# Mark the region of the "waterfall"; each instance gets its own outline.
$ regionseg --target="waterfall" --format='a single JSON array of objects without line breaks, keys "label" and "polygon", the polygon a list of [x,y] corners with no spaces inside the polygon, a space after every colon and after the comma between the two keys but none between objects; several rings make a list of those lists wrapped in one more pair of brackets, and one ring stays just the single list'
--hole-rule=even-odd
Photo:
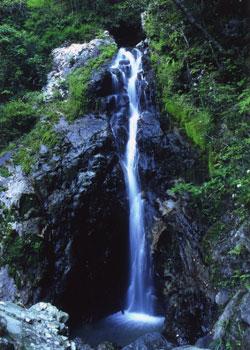
[{"label": "waterfall", "polygon": [[[130,262],[129,285],[127,293],[127,311],[131,313],[144,314],[153,315],[153,310],[152,283],[150,269],[150,256],[148,251],[145,228],[144,215],[144,204],[141,191],[138,169],[139,154],[137,141],[138,131],[138,124],[147,107],[147,100],[145,90],[147,83],[144,77],[142,62],[142,52],[138,49],[128,50],[121,48],[111,68],[114,92],[113,99],[114,97],[117,110],[115,116],[117,119],[122,118],[127,118],[128,129],[126,142],[121,152],[121,161],[125,177],[129,203],[129,228],[130,250]],[[127,110],[121,101],[127,101]]]},{"label": "waterfall", "polygon": [[[137,48],[130,50],[121,47],[109,71],[112,78],[112,89],[107,90],[112,94],[105,97],[103,106],[110,117],[110,123],[124,175],[129,205],[129,280],[127,292],[125,312],[118,311],[99,321],[91,326],[87,325],[85,330],[81,332],[84,342],[91,343],[95,346],[103,341],[110,341],[125,346],[146,333],[159,332],[163,331],[164,319],[154,309],[154,297],[153,284],[151,276],[151,265],[147,235],[147,224],[151,222],[152,212],[146,210],[151,206],[145,206],[142,191],[139,170],[151,169],[153,159],[146,152],[148,139],[161,133],[160,127],[157,118],[156,110],[151,98],[151,90],[146,78],[148,73],[143,70],[144,62],[143,52]],[[144,148],[142,153],[141,147],[142,143]]]}]

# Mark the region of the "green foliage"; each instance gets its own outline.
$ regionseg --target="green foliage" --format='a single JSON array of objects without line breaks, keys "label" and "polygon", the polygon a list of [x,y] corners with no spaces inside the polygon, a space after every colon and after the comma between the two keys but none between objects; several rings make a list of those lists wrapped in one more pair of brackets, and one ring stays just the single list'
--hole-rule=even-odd
[{"label": "green foliage", "polygon": [[58,137],[57,133],[53,130],[54,123],[47,120],[45,120],[37,123],[36,127],[29,133],[23,137],[23,138],[20,142],[18,151],[15,154],[14,158],[14,162],[21,165],[24,172],[28,174],[31,170],[37,158],[41,145],[45,145],[49,148],[53,148],[58,142]]},{"label": "green foliage", "polygon": [[10,174],[7,168],[2,166],[0,168],[0,176],[5,177],[11,176],[10,175]]},{"label": "green foliage", "polygon": [[41,262],[44,250],[44,244],[42,238],[32,234],[25,235],[24,237],[20,237],[12,231],[7,234],[3,240],[3,252],[0,261],[0,265],[8,265],[9,271],[12,276],[18,281],[17,270],[21,270],[27,272],[27,270]]},{"label": "green foliage", "polygon": [[170,113],[173,117],[179,121],[182,126],[183,126],[188,137],[203,150],[207,147],[207,136],[209,135],[211,118],[208,112],[204,110],[198,111],[191,105],[185,102],[182,96],[173,96],[165,99],[165,105],[166,111]]},{"label": "green foliage", "polygon": [[56,2],[48,0],[12,1],[5,0],[0,6],[0,18],[2,18],[0,29],[0,57],[1,61],[0,72],[0,100],[5,101],[17,94],[22,95],[26,91],[40,89],[45,82],[46,74],[50,68],[50,53],[52,49],[59,46],[66,41],[83,41],[91,39],[100,32],[101,28],[96,21],[76,15],[68,14],[64,13],[62,8]]},{"label": "green foliage", "polygon": [[148,1],[142,0],[136,2],[128,0],[117,3],[108,2],[103,0],[93,2],[85,1],[24,0],[2,0],[0,6],[0,57],[1,61],[0,72],[0,101],[5,101],[17,94],[22,95],[26,91],[39,89],[45,84],[46,74],[50,68],[50,54],[52,49],[61,45],[66,42],[82,42],[91,40],[98,35],[105,29],[111,30],[129,22],[130,26],[139,26],[140,20],[140,14],[145,8]]},{"label": "green foliage", "polygon": [[30,58],[34,56],[34,51],[32,47],[32,41],[27,38],[24,31],[15,29],[17,28],[8,24],[2,24],[0,27],[0,57],[1,61],[0,72],[0,101],[3,101],[11,97],[15,94],[19,93],[21,89],[32,87],[35,76],[34,67],[29,63]]},{"label": "green foliage", "polygon": [[1,131],[0,142],[0,150],[7,146],[9,142],[13,141],[20,137],[32,129],[36,122],[38,117],[37,111],[34,107],[31,102],[28,101],[26,102],[22,100],[17,100],[6,103],[5,105],[0,106],[0,127]]},{"label": "green foliage", "polygon": [[182,182],[178,182],[180,183],[176,183],[175,186],[171,187],[172,188],[168,191],[172,194],[181,194],[187,192],[193,195],[194,196],[199,196],[201,193],[201,189],[199,186],[195,186],[194,184]]},{"label": "green foliage", "polygon": [[250,114],[250,87],[249,87],[243,91],[240,95],[238,99],[240,101],[238,102],[240,114],[244,114],[243,115],[246,113]]},{"label": "green foliage", "polygon": [[46,5],[46,1],[48,4],[48,1],[44,0],[27,0],[27,6],[30,8],[38,8],[43,7]]},{"label": "green foliage", "polygon": [[0,5],[0,22],[8,22],[12,23],[15,22],[15,25],[19,26],[25,19],[27,14],[27,11],[26,0],[1,0]]},{"label": "green foliage", "polygon": [[102,65],[106,62],[113,57],[117,49],[116,45],[112,45],[100,47],[100,55],[93,59],[89,60],[85,66],[77,69],[70,75],[68,80],[69,90],[69,99],[66,106],[67,114],[71,120],[74,119],[87,112],[90,107],[94,110],[95,99],[93,102],[94,96],[89,95],[89,88],[88,90],[90,80],[94,72]]},{"label": "green foliage", "polygon": [[229,251],[229,254],[238,256],[239,255],[243,254],[242,253],[245,249],[245,247],[241,244],[237,244],[234,248]]},{"label": "green foliage", "polygon": [[[189,198],[189,204],[195,212],[205,230],[201,239],[201,245],[204,261],[209,272],[210,283],[216,289],[227,287],[234,294],[239,288],[250,287],[249,271],[244,266],[244,262],[249,260],[249,253],[242,242],[233,246],[232,233],[238,229],[249,220],[250,202],[250,144],[249,137],[250,93],[249,66],[249,39],[245,30],[237,41],[224,37],[218,30],[217,20],[226,27],[229,19],[237,13],[243,24],[245,14],[239,1],[231,1],[227,13],[221,13],[221,1],[184,1],[185,5],[191,13],[226,51],[220,53],[212,42],[208,41],[200,30],[186,19],[184,13],[170,0],[156,0],[151,2],[146,20],[146,32],[150,40],[151,58],[157,79],[157,95],[163,116],[168,115],[171,121],[170,125],[176,125],[183,130],[190,140],[201,149],[203,158],[207,159],[209,173],[198,183],[178,182],[167,192],[178,198]],[[242,334],[238,334],[235,340],[230,333],[231,325],[226,325],[226,337],[213,345],[217,350],[242,349]]]},{"label": "green foliage", "polygon": [[[245,211],[250,209],[250,185],[249,111],[250,81],[245,77],[244,56],[248,52],[243,50],[241,55],[232,56],[234,51],[230,49],[230,53],[223,54],[219,52],[203,37],[201,32],[197,32],[171,0],[158,0],[151,3],[146,20],[146,31],[150,41],[152,62],[156,72],[158,87],[158,97],[162,110],[170,114],[184,130],[187,136],[207,154],[210,178],[200,185],[178,184],[173,190],[185,190],[190,193],[197,203],[202,213],[211,224],[218,219],[222,213],[222,209],[242,211],[241,216],[245,217]],[[190,1],[186,5],[193,15],[200,17],[205,21],[211,22],[209,29],[210,33],[216,34],[217,27],[210,13],[204,12],[204,8],[209,8],[212,13],[215,9],[208,4],[195,4]],[[245,16],[242,11],[241,16]]]}]

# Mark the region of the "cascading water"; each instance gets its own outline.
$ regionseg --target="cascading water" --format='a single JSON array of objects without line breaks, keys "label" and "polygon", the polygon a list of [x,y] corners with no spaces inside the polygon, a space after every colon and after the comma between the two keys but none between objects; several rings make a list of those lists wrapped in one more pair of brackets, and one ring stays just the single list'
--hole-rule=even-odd
[{"label": "cascading water", "polygon": [[[130,283],[127,295],[127,311],[145,314],[153,314],[152,282],[150,276],[150,266],[145,234],[144,219],[144,208],[143,201],[140,189],[138,171],[138,161],[139,157],[137,143],[137,139],[138,123],[143,109],[141,103],[143,98],[146,100],[143,87],[146,83],[143,76],[142,61],[142,54],[140,50],[134,49],[131,51],[122,48],[119,52],[113,66],[111,67],[114,89],[117,95],[127,92],[129,103],[128,118],[129,116],[128,139],[124,155],[122,155],[122,163],[126,180],[129,203],[129,225],[130,247]],[[118,83],[121,79],[121,84]]]},{"label": "cascading water", "polygon": [[88,325],[84,331],[81,327],[75,336],[80,336],[85,342],[95,346],[106,339],[123,346],[128,344],[143,334],[161,330],[164,322],[164,317],[154,316],[154,309],[153,286],[150,269],[151,269],[150,257],[147,245],[144,212],[144,204],[140,186],[138,167],[140,158],[139,158],[138,135],[140,131],[139,125],[146,115],[154,115],[154,109],[147,93],[147,82],[144,76],[143,67],[143,54],[138,48],[131,50],[121,48],[110,70],[113,84],[113,94],[107,98],[107,110],[111,117],[111,125],[124,174],[129,202],[129,225],[130,247],[129,286],[128,286],[125,312],[118,312],[92,325]]}]

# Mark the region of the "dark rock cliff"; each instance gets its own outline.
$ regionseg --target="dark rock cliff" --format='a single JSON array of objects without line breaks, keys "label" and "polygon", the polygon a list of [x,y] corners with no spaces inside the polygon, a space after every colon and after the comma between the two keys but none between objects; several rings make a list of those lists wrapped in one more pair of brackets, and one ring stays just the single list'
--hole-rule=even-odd
[{"label": "dark rock cliff", "polygon": [[15,274],[20,278],[19,286],[24,304],[30,304],[42,299],[52,301],[69,311],[72,316],[102,314],[114,308],[120,308],[126,281],[127,212],[123,178],[108,121],[104,116],[88,115],[70,125],[63,118],[56,127],[61,139],[60,144],[53,150],[41,148],[39,161],[29,176],[23,175],[20,181],[14,179],[10,184],[17,187],[22,183],[27,183],[27,190],[19,193],[19,197],[14,207],[14,219],[16,223],[16,228],[11,234],[22,238],[29,237],[32,241],[36,236],[41,239],[42,253],[32,266],[25,260],[28,256],[15,267]]}]

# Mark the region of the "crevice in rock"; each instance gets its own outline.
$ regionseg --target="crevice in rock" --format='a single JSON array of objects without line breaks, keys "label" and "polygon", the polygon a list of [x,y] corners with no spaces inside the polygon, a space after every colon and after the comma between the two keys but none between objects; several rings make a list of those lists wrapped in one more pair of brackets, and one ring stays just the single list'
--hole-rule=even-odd
[{"label": "crevice in rock", "polygon": [[133,47],[141,41],[145,39],[145,34],[143,31],[140,21],[139,20],[137,24],[132,24],[128,22],[121,22],[119,27],[113,27],[108,29],[110,33],[114,38],[119,47]]}]

